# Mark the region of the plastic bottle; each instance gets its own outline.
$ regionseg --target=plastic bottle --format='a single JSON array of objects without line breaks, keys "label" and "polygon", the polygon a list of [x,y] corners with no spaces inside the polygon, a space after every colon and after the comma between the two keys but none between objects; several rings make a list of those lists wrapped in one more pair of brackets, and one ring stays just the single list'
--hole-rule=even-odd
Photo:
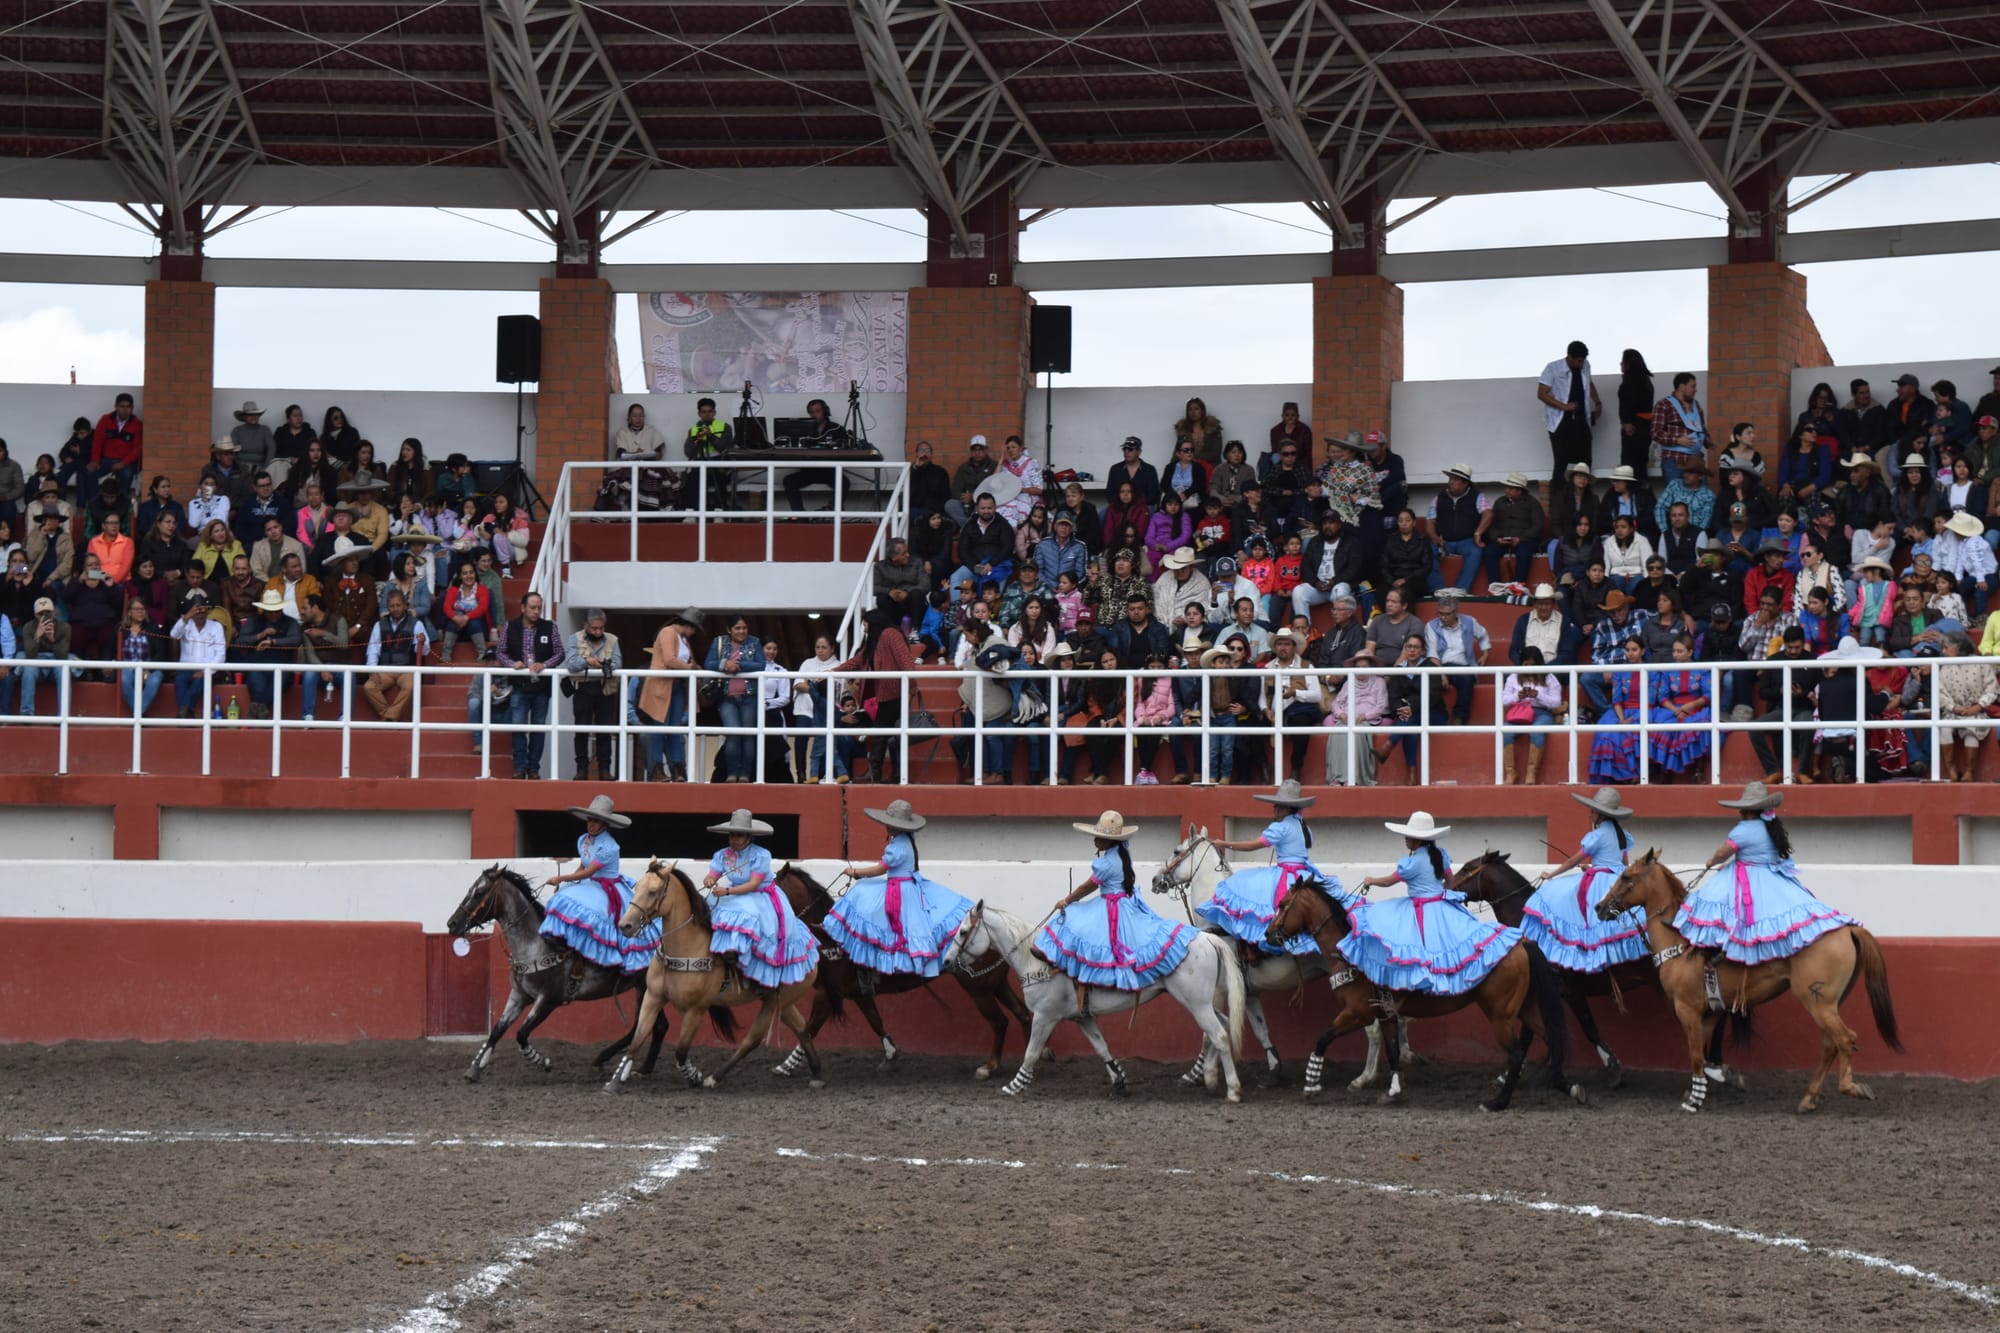
[{"label": "plastic bottle", "polygon": [[226,714],[227,720],[234,722],[240,719],[240,708],[238,699],[233,696],[229,700]]}]

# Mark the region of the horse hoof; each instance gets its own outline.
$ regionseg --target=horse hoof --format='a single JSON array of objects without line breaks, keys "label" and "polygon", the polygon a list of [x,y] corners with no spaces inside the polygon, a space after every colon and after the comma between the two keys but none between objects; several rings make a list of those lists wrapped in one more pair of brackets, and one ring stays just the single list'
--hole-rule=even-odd
[{"label": "horse hoof", "polygon": [[622,1094],[624,1090],[621,1080],[614,1078],[607,1082],[603,1090],[606,1095],[616,1096]]},{"label": "horse hoof", "polygon": [[700,1085],[703,1089],[716,1089],[719,1085],[715,1076],[710,1075],[703,1078]]},{"label": "horse hoof", "polygon": [[975,1070],[973,1077],[977,1081],[989,1081],[995,1072],[991,1067],[983,1066]]},{"label": "horse hoof", "polygon": [[1129,1091],[1127,1086],[1123,1081],[1111,1085],[1109,1089],[1109,1097],[1115,1100],[1123,1100],[1129,1098]]},{"label": "horse hoof", "polygon": [[1869,1101],[1875,1100],[1875,1095],[1867,1084],[1860,1082],[1856,1082],[1849,1088],[1844,1090],[1847,1094],[1860,1100]]},{"label": "horse hoof", "polygon": [[770,1073],[775,1076],[782,1078],[787,1078],[791,1077],[791,1071],[782,1063],[771,1068]]},{"label": "horse hoof", "polygon": [[1383,1106],[1394,1106],[1402,1104],[1403,1098],[1401,1093],[1392,1091],[1381,1093],[1377,1099],[1377,1104]]},{"label": "horse hoof", "polygon": [[878,1074],[885,1074],[898,1072],[902,1066],[892,1057],[880,1061],[875,1069]]},{"label": "horse hoof", "polygon": [[1802,1099],[1797,1108],[1797,1113],[1802,1115],[1812,1113],[1816,1108],[1818,1103],[1816,1098],[1809,1096]]},{"label": "horse hoof", "polygon": [[823,1079],[815,1078],[808,1081],[808,1088],[815,1090],[824,1089],[825,1083]]},{"label": "horse hoof", "polygon": [[1302,1098],[1306,1100],[1312,1100],[1318,1098],[1324,1090],[1320,1087],[1315,1085],[1309,1085],[1302,1089]]},{"label": "horse hoof", "polygon": [[1685,1100],[1680,1105],[1680,1109],[1689,1114],[1698,1114],[1701,1109],[1700,1104]]},{"label": "horse hoof", "polygon": [[1225,1099],[1228,1103],[1236,1104],[1242,1101],[1240,1090],[1232,1088],[1226,1092]]},{"label": "horse hoof", "polygon": [[1000,1094],[1009,1098],[1013,1098],[1017,1096],[1017,1090],[1010,1085],[1003,1085],[999,1090]]},{"label": "horse hoof", "polygon": [[1285,1086],[1287,1081],[1282,1073],[1267,1068],[1257,1075],[1257,1083],[1259,1087],[1269,1089]]},{"label": "horse hoof", "polygon": [[1379,1083],[1380,1079],[1372,1079],[1365,1076],[1358,1076],[1347,1085],[1350,1091],[1360,1091]]},{"label": "horse hoof", "polygon": [[464,1072],[463,1077],[466,1082],[477,1084],[480,1080],[482,1071],[476,1064]]},{"label": "horse hoof", "polygon": [[543,1072],[548,1072],[552,1070],[553,1062],[551,1057],[543,1056],[536,1063]]},{"label": "horse hoof", "polygon": [[1615,1063],[1608,1068],[1605,1087],[1609,1090],[1616,1090],[1622,1087],[1625,1081],[1625,1072],[1622,1064]]},{"label": "horse hoof", "polygon": [[1497,1113],[1506,1109],[1505,1104],[1495,1100],[1478,1103],[1480,1111],[1486,1113]]},{"label": "horse hoof", "polygon": [[1584,1106],[1588,1104],[1586,1091],[1580,1083],[1572,1083],[1569,1087],[1568,1091],[1571,1098],[1578,1106]]}]

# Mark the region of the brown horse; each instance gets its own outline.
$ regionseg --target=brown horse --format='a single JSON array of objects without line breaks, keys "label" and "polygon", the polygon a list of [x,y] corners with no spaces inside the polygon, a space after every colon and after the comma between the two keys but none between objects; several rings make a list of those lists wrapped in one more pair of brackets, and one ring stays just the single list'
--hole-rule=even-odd
[{"label": "brown horse", "polygon": [[[770,989],[747,983],[725,956],[713,953],[713,930],[708,902],[684,872],[655,860],[637,883],[618,926],[629,938],[657,918],[664,922],[659,948],[647,970],[645,992],[633,1032],[647,1031],[667,1004],[682,1014],[680,1038],[675,1051],[676,1067],[690,1085],[712,1088],[766,1039],[775,1019],[781,1017],[805,1050],[813,1088],[823,1087],[821,1063],[808,1035],[797,1001],[815,990],[817,967],[796,983]],[[687,1059],[697,1025],[713,1008],[753,1004],[760,1006],[746,1035],[723,1066],[706,1077]],[[633,1057],[628,1051],[607,1085],[606,1092],[619,1092],[632,1071]]]},{"label": "brown horse", "polygon": [[[1506,1110],[1517,1086],[1530,1035],[1542,1037],[1550,1049],[1549,1080],[1580,1103],[1585,1099],[1582,1086],[1569,1083],[1562,1070],[1567,1046],[1567,1023],[1553,971],[1535,946],[1519,941],[1477,985],[1462,995],[1439,995],[1381,990],[1355,967],[1342,965],[1329,979],[1339,1009],[1308,1060],[1305,1095],[1320,1092],[1325,1051],[1334,1039],[1383,1018],[1399,1029],[1401,1019],[1439,1017],[1476,1004],[1486,1016],[1507,1063],[1497,1094],[1480,1106],[1487,1111]],[[1329,963],[1342,958],[1337,945],[1352,929],[1347,910],[1316,877],[1295,881],[1266,932],[1274,947],[1295,934],[1310,934]],[[1391,1074],[1389,1090],[1380,1099],[1386,1104],[1401,1100],[1399,1031],[1384,1033]]]},{"label": "brown horse", "polygon": [[[1792,991],[1821,1031],[1821,1060],[1797,1109],[1801,1114],[1815,1110],[1827,1072],[1837,1057],[1840,1064],[1839,1092],[1872,1101],[1872,1091],[1852,1077],[1857,1035],[1841,1018],[1840,1007],[1858,978],[1864,979],[1876,1030],[1892,1049],[1901,1051],[1884,958],[1877,939],[1863,927],[1851,926],[1828,931],[1794,955],[1749,966],[1722,959],[1715,966],[1720,994],[1745,1010]],[[1659,982],[1672,1002],[1686,1036],[1694,1079],[1681,1109],[1695,1114],[1704,1104],[1708,1082],[1704,1067],[1704,1041],[1719,1015],[1709,1004],[1704,952],[1691,946],[1673,924],[1687,892],[1681,881],[1659,862],[1657,850],[1650,850],[1623,873],[1595,909],[1606,921],[1633,907],[1642,907]]]},{"label": "brown horse", "polygon": [[[912,974],[877,974],[857,966],[824,930],[823,923],[835,900],[826,888],[794,862],[778,870],[777,882],[798,915],[812,931],[822,953],[818,984],[805,1033],[815,1037],[829,1019],[839,1017],[841,1001],[854,1001],[883,1047],[879,1072],[894,1072],[899,1052],[882,1019],[875,1001],[875,995],[904,993],[928,986],[933,979]],[[1004,958],[991,950],[979,956],[962,959],[951,972],[991,1028],[993,1039],[990,1059],[975,1071],[975,1079],[986,1080],[1000,1068],[1010,1013],[1025,1033],[1032,1025],[1028,1010],[1011,983],[1011,972]],[[772,1072],[789,1077],[804,1065],[803,1047],[796,1047]]]}]

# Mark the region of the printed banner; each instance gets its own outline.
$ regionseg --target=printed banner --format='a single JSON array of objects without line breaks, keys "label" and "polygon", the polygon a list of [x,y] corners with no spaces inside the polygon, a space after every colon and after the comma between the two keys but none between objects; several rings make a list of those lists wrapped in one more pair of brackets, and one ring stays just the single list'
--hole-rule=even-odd
[{"label": "printed banner", "polygon": [[737,393],[747,379],[762,393],[845,394],[851,381],[867,392],[906,392],[908,293],[889,292],[706,293],[682,292],[641,295],[640,328],[649,391]]}]

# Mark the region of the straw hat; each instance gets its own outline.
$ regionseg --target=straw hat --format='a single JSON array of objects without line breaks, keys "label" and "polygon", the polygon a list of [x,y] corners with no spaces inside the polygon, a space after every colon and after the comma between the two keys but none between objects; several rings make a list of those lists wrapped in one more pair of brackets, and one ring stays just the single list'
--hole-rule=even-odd
[{"label": "straw hat", "polygon": [[1881,659],[1884,655],[1884,650],[1878,647],[1863,647],[1854,636],[1848,635],[1841,638],[1835,648],[1819,655],[1818,661],[1856,661]]},{"label": "straw hat", "polygon": [[442,542],[443,538],[421,530],[413,530],[391,535],[388,540],[392,543],[413,544],[432,544]]},{"label": "straw hat", "polygon": [[1888,561],[1878,556],[1870,556],[1861,562],[1858,570],[1876,569],[1891,577],[1895,574],[1894,566]]},{"label": "straw hat", "polygon": [[1850,469],[1861,467],[1875,468],[1876,464],[1874,459],[1866,454],[1858,453],[1841,461],[1840,466]]},{"label": "straw hat", "polygon": [[1525,490],[1530,488],[1531,484],[1528,479],[1523,473],[1517,471],[1508,473],[1502,482],[1503,488]]},{"label": "straw hat", "polygon": [[1609,480],[1616,481],[1621,480],[1629,482],[1637,481],[1636,474],[1633,468],[1628,465],[1620,465],[1607,474]]},{"label": "straw hat", "polygon": [[736,809],[727,821],[708,827],[707,831],[726,835],[741,833],[756,836],[767,836],[773,833],[772,827],[763,821],[757,820],[747,808]]},{"label": "straw hat", "polygon": [[1775,809],[1782,804],[1784,797],[1782,792],[1772,791],[1762,781],[1753,781],[1746,785],[1740,799],[1718,801],[1718,805],[1727,808],[1753,812]]},{"label": "straw hat", "polygon": [[1066,641],[1059,640],[1054,647],[1045,656],[1044,661],[1052,661],[1060,658],[1073,657],[1075,653],[1075,647]]},{"label": "straw hat", "polygon": [[1114,841],[1126,841],[1136,834],[1138,826],[1126,824],[1120,814],[1114,810],[1106,810],[1094,824],[1074,823],[1072,827],[1085,834]]},{"label": "straw hat", "polygon": [[1273,794],[1256,794],[1252,799],[1278,806],[1298,810],[1307,809],[1316,803],[1317,797],[1303,796],[1300,784],[1297,780],[1285,779]]},{"label": "straw hat", "polygon": [[1901,466],[1904,471],[1911,470],[1924,471],[1928,470],[1929,465],[1921,454],[1912,452],[1903,459]]},{"label": "straw hat", "polygon": [[265,410],[253,400],[247,400],[233,414],[237,420],[246,422],[253,417],[261,416]]},{"label": "straw hat", "polygon": [[1385,822],[1384,827],[1394,833],[1425,841],[1433,840],[1451,831],[1449,825],[1438,826],[1429,812],[1419,810],[1414,812],[1407,824]]},{"label": "straw hat", "polygon": [[1285,627],[1278,630],[1271,635],[1270,640],[1274,644],[1281,639],[1291,642],[1296,648],[1303,649],[1307,646],[1306,636],[1289,627]]},{"label": "straw hat", "polygon": [[592,799],[587,807],[569,807],[568,812],[582,820],[595,820],[613,828],[625,828],[631,825],[631,817],[615,812],[612,797],[601,794]]},{"label": "straw hat", "polygon": [[1204,667],[1214,667],[1232,664],[1234,659],[1232,653],[1227,647],[1217,646],[1202,653],[1199,664]]},{"label": "straw hat", "polygon": [[283,595],[276,590],[266,589],[253,608],[259,611],[281,612],[285,609]]},{"label": "straw hat", "polygon": [[211,448],[213,452],[235,453],[240,451],[240,446],[227,434],[216,439]]},{"label": "straw hat", "polygon": [[1761,476],[1764,470],[1760,461],[1728,451],[1721,458],[1718,465],[1720,472],[1741,471]]},{"label": "straw hat", "polygon": [[1590,797],[1571,792],[1571,798],[1590,809],[1611,818],[1620,819],[1628,817],[1633,813],[1629,808],[1622,805],[1620,794],[1615,788],[1603,787]]},{"label": "straw hat", "polygon": [[1581,475],[1587,478],[1593,478],[1594,474],[1591,465],[1585,462],[1578,462],[1567,466],[1566,475]]},{"label": "straw hat", "polygon": [[1550,584],[1545,582],[1535,585],[1531,597],[1532,601],[1556,600],[1558,595],[1556,589]]},{"label": "straw hat", "polygon": [[347,537],[341,537],[336,539],[331,550],[323,563],[327,565],[336,565],[342,560],[349,557],[365,557],[372,554],[372,549],[367,543],[358,543]]},{"label": "straw hat", "polygon": [[704,628],[704,614],[697,608],[687,608],[679,612],[667,615],[669,622],[677,620],[698,631]]},{"label": "straw hat", "polygon": [[1984,530],[1983,522],[1979,517],[1965,510],[1960,510],[1954,513],[1946,525],[1948,531],[1965,538],[1981,537]]},{"label": "straw hat", "polygon": [[1474,480],[1473,475],[1469,467],[1462,463],[1455,463],[1443,470],[1443,475],[1450,479],[1454,477],[1464,480],[1469,483]]},{"label": "straw hat", "polygon": [[1197,562],[1197,556],[1191,547],[1184,546],[1176,549],[1161,562],[1164,569],[1179,569],[1191,567]]},{"label": "straw hat", "polygon": [[907,832],[914,832],[923,829],[927,822],[925,818],[916,814],[907,800],[898,799],[891,802],[886,809],[865,808],[864,812],[867,817],[886,827]]}]

